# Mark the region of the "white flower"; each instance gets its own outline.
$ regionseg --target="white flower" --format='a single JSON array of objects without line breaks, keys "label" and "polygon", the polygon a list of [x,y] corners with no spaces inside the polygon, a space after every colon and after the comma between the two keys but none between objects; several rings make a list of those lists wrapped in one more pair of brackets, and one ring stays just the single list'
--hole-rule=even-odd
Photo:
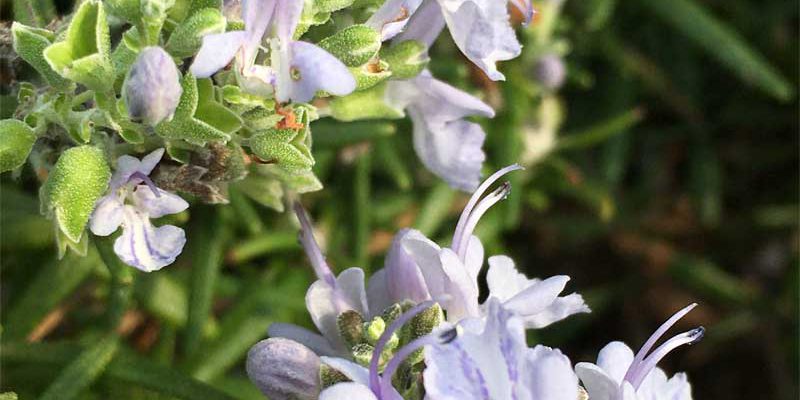
[{"label": "white flower", "polygon": [[673,337],[651,352],[655,344],[668,329],[697,305],[691,304],[675,314],[658,328],[644,344],[634,358],[632,350],[622,342],[611,342],[600,351],[596,364],[584,362],[576,364],[575,370],[586,389],[591,400],[691,400],[691,389],[685,374],[679,373],[670,378],[660,369],[656,367],[657,363],[670,352],[679,346],[696,343],[703,337],[705,328],[701,327],[680,334]]},{"label": "white flower", "polygon": [[140,160],[127,155],[121,156],[117,161],[117,168],[110,181],[110,193],[98,200],[90,220],[90,230],[97,236],[108,236],[122,226],[124,233],[114,242],[114,251],[125,263],[145,272],[158,270],[172,263],[181,252],[186,241],[184,231],[176,226],[168,225],[155,227],[151,224],[150,219],[180,212],[188,208],[188,203],[177,195],[165,191],[156,187],[148,176],[163,156],[164,149],[157,149]]}]

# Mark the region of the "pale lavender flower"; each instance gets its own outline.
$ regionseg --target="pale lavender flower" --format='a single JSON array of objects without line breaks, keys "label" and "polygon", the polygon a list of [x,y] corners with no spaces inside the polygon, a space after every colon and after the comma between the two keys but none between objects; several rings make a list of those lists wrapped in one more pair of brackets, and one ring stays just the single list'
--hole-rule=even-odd
[{"label": "pale lavender flower", "polygon": [[246,366],[248,376],[270,400],[312,400],[318,398],[320,391],[319,371],[320,367],[320,358],[311,350],[301,344],[288,339],[280,338],[270,338],[259,342],[248,351]]},{"label": "pale lavender flower", "polygon": [[[507,7],[508,1],[496,0],[423,0],[422,5],[413,0],[390,0],[385,3],[367,23],[381,32],[383,40],[387,40],[399,34],[408,24],[408,29],[412,29],[411,25],[417,25],[416,29],[424,29],[428,32],[426,36],[436,38],[445,24],[429,22],[442,19],[447,26],[452,38],[463,54],[493,80],[505,80],[504,75],[497,70],[496,63],[517,57],[521,52],[521,46],[517,40],[509,19]],[[533,9],[529,0],[512,0],[512,4],[524,14],[528,23],[533,15]]]},{"label": "pale lavender flower", "polygon": [[158,188],[148,176],[163,156],[164,149],[157,149],[140,160],[127,154],[117,159],[117,167],[110,181],[110,193],[98,200],[90,220],[90,230],[97,236],[108,236],[122,226],[123,230],[122,235],[114,242],[114,250],[123,262],[145,272],[158,270],[172,263],[181,252],[186,241],[184,231],[176,226],[168,225],[154,227],[149,219],[181,212],[188,207],[188,203],[178,196]]},{"label": "pale lavender flower", "polygon": [[161,47],[146,47],[140,52],[130,70],[124,84],[123,93],[129,116],[135,120],[141,120],[145,123],[153,126],[166,119],[171,118],[179,102],[182,91],[179,72],[172,58]]},{"label": "pale lavender flower", "polygon": [[[236,57],[237,61],[235,70],[240,84],[246,91],[261,95],[273,93],[279,102],[308,102],[320,90],[339,96],[351,93],[356,87],[355,79],[343,63],[326,51],[313,44],[292,39],[304,5],[304,0],[242,0],[242,12],[246,30],[207,35],[203,39],[203,44],[191,68],[192,73],[199,77],[208,77],[231,62]],[[271,57],[271,67],[255,64],[263,36],[271,25],[274,37],[270,39]]]},{"label": "pale lavender flower", "polygon": [[592,400],[691,400],[691,388],[684,373],[678,373],[669,379],[662,369],[656,368],[657,363],[678,346],[697,343],[704,336],[704,328],[700,327],[672,337],[654,350],[654,346],[663,335],[679,320],[694,308],[697,304],[691,304],[675,314],[660,326],[650,337],[635,356],[630,348],[622,342],[611,342],[600,351],[596,364],[584,362],[576,364],[575,370]]},{"label": "pale lavender flower", "polygon": [[426,347],[425,352],[426,369],[424,375],[426,398],[438,400],[476,400],[483,399],[506,400],[574,400],[578,398],[578,380],[567,357],[558,350],[539,345],[533,348],[527,347],[523,322],[513,313],[505,309],[498,300],[489,300],[487,318],[472,318],[463,320],[458,324],[459,334],[452,342],[445,344],[433,344]]},{"label": "pale lavender flower", "polygon": [[426,167],[454,187],[466,191],[474,190],[478,185],[480,178],[480,170],[485,157],[482,146],[486,136],[481,126],[465,119],[470,116],[494,117],[494,111],[487,105],[478,99],[435,78],[426,70],[413,79],[401,81],[390,81],[386,88],[384,100],[388,105],[399,110],[405,109],[413,123],[413,141],[416,152]]},{"label": "pale lavender flower", "polygon": [[[494,191],[481,198],[491,185],[508,172],[521,169],[518,165],[512,165],[497,172],[484,181],[472,196],[461,215],[456,227],[450,249],[441,247],[416,230],[405,230],[398,242],[403,250],[392,248],[396,261],[389,264],[370,279],[368,297],[370,304],[392,303],[410,299],[432,299],[438,301],[447,312],[448,321],[455,322],[465,318],[485,316],[487,312],[486,304],[479,304],[478,276],[483,265],[484,251],[480,240],[472,234],[482,216],[495,204],[506,197],[511,187],[506,183]],[[517,271],[511,259],[505,256],[495,256],[488,259],[489,268],[487,279],[489,290],[488,298],[500,300],[504,306],[519,316],[527,328],[541,328],[575,313],[590,312],[579,293],[559,297],[570,278],[561,274],[544,280],[528,279]],[[382,292],[396,297],[381,300]],[[392,282],[400,278],[402,282]],[[409,290],[401,290],[404,285]]]}]

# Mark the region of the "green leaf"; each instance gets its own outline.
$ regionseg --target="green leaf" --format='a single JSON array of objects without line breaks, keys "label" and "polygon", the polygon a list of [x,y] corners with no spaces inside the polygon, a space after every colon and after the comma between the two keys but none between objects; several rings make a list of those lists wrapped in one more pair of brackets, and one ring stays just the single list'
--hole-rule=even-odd
[{"label": "green leaf", "polygon": [[[161,394],[188,400],[202,399],[207,400],[235,400],[231,396],[187,376],[172,367],[160,365],[136,355],[122,351],[108,364],[104,374],[104,378],[116,380],[131,386],[146,388]],[[4,364],[9,363],[51,365],[62,367],[72,360],[81,353],[82,347],[66,343],[27,344],[19,343],[4,343],[1,355]]]},{"label": "green leaf", "polygon": [[201,79],[197,81],[198,91],[198,104],[196,113],[197,118],[223,132],[228,133],[233,133],[239,130],[242,125],[242,121],[239,116],[220,103],[216,101],[215,90],[211,79]]},{"label": "green leaf", "polygon": [[109,167],[100,149],[89,146],[81,146],[68,149],[60,156],[56,164],[50,172],[47,180],[40,191],[40,199],[42,203],[42,212],[49,216],[54,215],[58,228],[69,239],[74,242],[80,242],[86,225],[96,202],[106,191],[111,174]]},{"label": "green leaf", "polygon": [[365,90],[359,91],[346,96],[333,98],[330,102],[330,106],[331,116],[341,121],[351,121],[367,119],[402,118],[404,115],[403,111],[390,106],[384,100],[386,85],[382,84]]},{"label": "green leaf", "polygon": [[47,30],[34,28],[15,22],[12,24],[13,46],[16,53],[29,64],[52,86],[59,89],[66,90],[71,83],[53,70],[43,55],[44,50],[50,45],[53,38],[53,33]]},{"label": "green leaf", "polygon": [[53,309],[67,297],[83,282],[87,279],[99,261],[95,253],[90,252],[88,256],[82,257],[71,255],[58,262],[49,263],[35,271],[35,277],[27,286],[22,294],[4,315],[5,321],[3,336],[4,340],[24,340],[46,316]]},{"label": "green leaf", "polygon": [[44,56],[51,68],[63,77],[85,85],[91,89],[98,90],[107,90],[114,82],[114,70],[109,56],[110,46],[109,30],[103,4],[96,0],[90,0],[83,3],[75,14],[69,26],[65,40],[50,45],[44,51]]},{"label": "green leaf", "polygon": [[394,79],[409,79],[416,76],[427,66],[429,59],[426,46],[418,41],[408,40],[389,46],[382,48],[379,54],[381,60],[387,63]]},{"label": "green leaf", "polygon": [[[201,145],[209,141],[226,141],[230,140],[230,135],[223,131],[200,119],[195,117],[199,100],[198,81],[191,73],[187,73],[182,80],[181,85],[183,90],[180,101],[172,119],[163,121],[157,125],[155,129],[158,134],[166,139],[180,139],[185,140],[191,143]],[[226,127],[230,128],[230,124]]]},{"label": "green leaf", "polygon": [[77,397],[82,391],[93,383],[111,361],[119,346],[119,338],[114,334],[110,334],[89,346],[59,374],[58,378],[51,384],[40,398],[42,400],[68,400]]},{"label": "green leaf", "polygon": [[315,14],[320,13],[329,13],[337,11],[348,7],[354,3],[354,0],[315,0],[313,3],[313,9]]},{"label": "green leaf", "polygon": [[381,60],[377,60],[361,66],[349,69],[356,80],[356,91],[361,91],[372,87],[386,80],[392,76],[392,72],[389,68],[389,64]]},{"label": "green leaf", "polygon": [[380,33],[368,26],[364,25],[353,25],[342,30],[333,35],[322,40],[319,44],[320,47],[326,50],[336,57],[349,67],[355,67],[360,66],[366,63],[376,56],[381,48],[381,38]]},{"label": "green leaf", "polygon": [[140,0],[105,0],[105,3],[108,9],[109,13],[122,19],[132,24],[138,23],[142,17]]},{"label": "green leaf", "polygon": [[197,12],[209,8],[220,10],[222,7],[223,0],[191,0],[191,4],[189,8],[189,14],[190,16]]},{"label": "green leaf", "polygon": [[718,20],[705,9],[692,0],[675,0],[670,2],[660,1],[643,1],[643,5],[650,8],[657,16],[663,19],[675,29],[681,32],[734,72],[744,81],[762,90],[766,93],[785,102],[794,96],[794,87],[758,53],[748,45],[742,37],[723,22]]},{"label": "green leaf", "polygon": [[298,130],[290,129],[281,129],[271,128],[253,135],[249,141],[250,147],[254,154],[266,161],[271,161],[276,163],[283,168],[292,171],[298,171],[309,170],[315,163],[310,151],[310,137],[307,129],[302,128]]},{"label": "green leaf", "polygon": [[170,36],[166,44],[165,49],[172,55],[179,58],[185,58],[194,55],[199,49],[202,43],[202,37],[209,34],[221,33],[225,31],[226,25],[226,20],[218,9],[206,8],[195,13],[177,26]]},{"label": "green leaf", "polygon": [[28,25],[39,26],[46,26],[55,16],[55,8],[51,0],[14,0],[12,4],[14,20]]},{"label": "green leaf", "polygon": [[111,55],[111,60],[113,65],[115,76],[117,83],[121,84],[130,68],[136,60],[138,53],[141,48],[140,40],[137,27],[132,27],[123,33],[122,39]]},{"label": "green leaf", "polygon": [[0,121],[0,172],[6,172],[17,168],[24,164],[29,154],[36,139],[36,136],[33,131],[28,125],[21,121],[12,119],[9,119]]}]

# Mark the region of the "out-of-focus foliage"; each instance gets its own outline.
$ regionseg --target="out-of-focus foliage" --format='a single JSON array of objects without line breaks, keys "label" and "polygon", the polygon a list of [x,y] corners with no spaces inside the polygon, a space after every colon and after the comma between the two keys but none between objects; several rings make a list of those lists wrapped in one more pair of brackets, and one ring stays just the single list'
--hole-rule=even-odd
[{"label": "out-of-focus foliage", "polygon": [[[530,341],[561,347],[578,361],[592,361],[601,344],[620,338],[636,348],[661,319],[683,305],[696,300],[702,306],[685,321],[686,326],[706,325],[708,339],[664,363],[666,370],[687,370],[697,399],[795,399],[798,394],[798,102],[798,9],[792,2],[604,0],[535,2],[538,13],[529,27],[518,27],[525,50],[520,58],[500,65],[509,83],[489,81],[465,62],[446,34],[433,46],[430,67],[435,74],[482,97],[499,112],[487,125],[488,171],[517,161],[526,164],[526,171],[511,177],[512,195],[484,218],[477,231],[490,253],[505,251],[531,276],[568,273],[594,311],[531,334]],[[42,171],[27,166],[0,178],[0,222],[2,337],[0,392],[14,391],[21,397],[147,399],[151,398],[262,399],[243,371],[243,356],[275,320],[310,325],[302,299],[312,275],[296,241],[293,218],[272,210],[281,208],[282,188],[269,182],[229,187],[229,205],[193,205],[188,213],[167,217],[169,223],[183,225],[191,239],[174,266],[154,274],[143,274],[113,263],[107,240],[97,240],[82,258],[73,254],[57,261],[53,225],[40,215],[36,189]],[[465,198],[425,171],[412,152],[410,123],[404,119],[334,123],[323,120],[314,124],[314,171],[327,189],[302,198],[319,223],[317,231],[331,264],[340,269],[353,265],[375,271],[398,228],[414,226],[433,238],[447,239]],[[53,40],[30,30],[11,30],[10,21],[0,31],[0,115],[9,118],[28,87],[17,82],[33,77],[38,60],[12,50],[11,35],[22,36],[32,46],[46,47]],[[73,10],[70,1],[16,0],[2,3],[3,19],[40,27]],[[25,132],[1,132],[1,169],[17,167],[17,152],[26,151]],[[560,89],[547,87],[541,60],[549,54],[565,61],[566,80]],[[303,150],[302,138],[274,144],[266,140],[256,147],[275,156]],[[201,90],[203,84],[187,74],[183,93]],[[335,32],[337,13],[328,24],[315,27],[320,34]],[[190,37],[171,43],[176,48],[197,46]],[[171,123],[197,123],[191,112]],[[63,84],[58,76],[45,76],[52,86]],[[310,174],[306,188],[320,185]],[[353,112],[332,104],[333,112]]]}]

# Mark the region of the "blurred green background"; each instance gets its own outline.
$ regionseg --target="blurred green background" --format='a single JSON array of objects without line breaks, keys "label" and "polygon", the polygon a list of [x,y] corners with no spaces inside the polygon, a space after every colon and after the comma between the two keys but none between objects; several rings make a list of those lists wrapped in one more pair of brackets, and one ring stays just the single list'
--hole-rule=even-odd
[{"label": "blurred green background", "polygon": [[[560,347],[575,361],[592,361],[605,343],[621,339],[636,349],[669,314],[693,301],[701,306],[681,322],[681,329],[704,324],[708,337],[698,345],[677,351],[660,365],[670,372],[687,371],[697,399],[798,399],[798,59],[798,3],[790,1],[700,0],[572,0],[535,2],[540,13],[529,27],[518,27],[524,55],[501,66],[507,82],[488,82],[464,60],[445,33],[433,47],[431,69],[437,77],[479,95],[497,109],[497,118],[482,122],[487,132],[487,172],[520,160],[528,169],[510,177],[513,195],[487,214],[477,230],[489,254],[508,253],[530,276],[571,275],[570,290],[582,293],[594,311],[531,333],[529,341]],[[93,247],[88,257],[56,260],[52,224],[39,216],[35,174],[27,169],[19,176],[0,176],[0,221],[2,338],[0,392],[15,391],[25,400],[46,392],[91,399],[218,398],[261,399],[243,372],[244,355],[274,320],[311,325],[302,299],[313,276],[296,240],[296,230],[289,213],[278,214],[232,189],[229,206],[194,205],[177,219],[187,231],[188,245],[175,265],[148,275],[130,269],[132,302],[118,327],[108,327],[108,311],[120,302],[109,291],[110,277]],[[312,124],[317,173],[326,189],[302,198],[318,225],[316,233],[336,270],[356,265],[372,271],[380,268],[394,232],[410,225],[447,244],[467,195],[452,190],[425,171],[413,153],[409,121],[338,122],[325,119]],[[16,82],[32,76],[11,49],[8,26],[28,0],[2,1],[3,25],[0,35],[0,75],[3,119],[9,115]],[[544,89],[537,63],[548,53],[563,57],[568,73],[562,88]],[[71,1],[59,1],[52,15],[70,13]],[[221,391],[215,393],[188,377],[209,383]],[[121,341],[105,332],[116,329]]]}]

